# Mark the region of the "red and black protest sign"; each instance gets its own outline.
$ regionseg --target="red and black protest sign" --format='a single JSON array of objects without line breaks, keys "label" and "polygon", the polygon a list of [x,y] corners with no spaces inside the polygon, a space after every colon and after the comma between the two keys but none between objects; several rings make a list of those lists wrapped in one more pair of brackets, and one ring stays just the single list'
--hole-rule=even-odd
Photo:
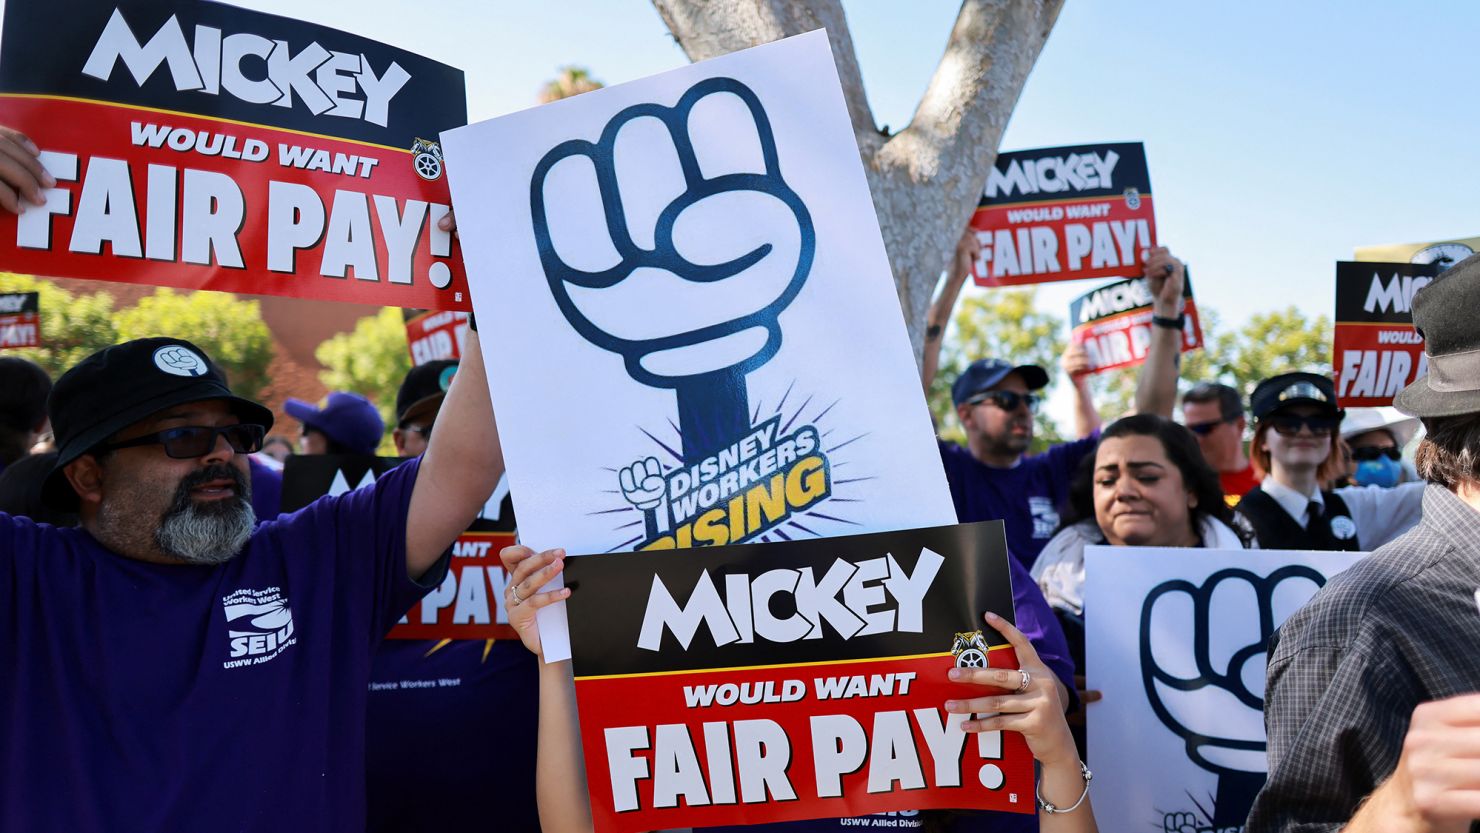
[{"label": "red and black protest sign", "polygon": [[0,349],[36,347],[41,345],[39,306],[39,292],[23,292],[21,293],[0,293]]},{"label": "red and black protest sign", "polygon": [[1020,734],[962,732],[963,715],[949,715],[941,707],[950,697],[981,696],[987,689],[948,682],[948,669],[958,665],[1016,667],[1015,655],[981,619],[987,609],[1011,619],[1013,609],[1003,525],[995,522],[856,536],[711,548],[700,559],[687,550],[575,557],[566,561],[570,635],[588,782],[596,829],[605,833],[857,816],[898,810],[954,808],[1033,812],[1033,761]]},{"label": "red and black protest sign", "polygon": [[[1077,298],[1070,304],[1071,342],[1085,346],[1092,374],[1139,365],[1144,362],[1152,337],[1153,297],[1144,279],[1136,278],[1119,281],[1103,286]],[[1203,337],[1190,279],[1184,282],[1183,299],[1185,316],[1180,352],[1187,352],[1203,346]]]},{"label": "red and black protest sign", "polygon": [[43,206],[29,205],[19,217],[0,212],[0,268],[27,273],[431,309],[470,309],[466,280],[453,238],[436,227],[451,205],[438,138],[441,131],[466,122],[463,75],[458,69],[348,33],[214,2],[50,0],[6,5],[0,57],[0,122],[27,133],[43,151],[41,162],[56,180]]},{"label": "red and black protest sign", "polygon": [[1391,405],[1396,394],[1427,371],[1422,338],[1413,326],[1411,307],[1413,295],[1442,271],[1442,264],[1359,262],[1338,262],[1336,274],[1336,304],[1333,357],[1337,398],[1341,407],[1370,407]]},{"label": "red and black protest sign", "polygon": [[[501,482],[477,520],[453,545],[449,572],[440,586],[421,599],[392,629],[385,638],[429,640],[457,639],[517,639],[517,635],[509,625],[503,597],[508,578],[497,555],[501,549],[514,543],[516,523],[505,480]],[[400,458],[351,455],[296,455],[288,458],[284,465],[281,511],[292,512],[326,495],[336,495],[371,484],[381,475],[406,461]]]},{"label": "red and black protest sign", "polygon": [[432,311],[415,316],[406,322],[408,346],[414,366],[438,360],[461,358],[462,345],[468,328],[468,313],[445,311]]},{"label": "red and black protest sign", "polygon": [[1134,277],[1142,274],[1141,250],[1155,245],[1155,224],[1148,168],[1141,143],[1115,143],[1028,150],[999,154],[989,174],[982,199],[970,223],[981,241],[983,251],[972,269],[977,285],[1006,286],[1102,277]]}]

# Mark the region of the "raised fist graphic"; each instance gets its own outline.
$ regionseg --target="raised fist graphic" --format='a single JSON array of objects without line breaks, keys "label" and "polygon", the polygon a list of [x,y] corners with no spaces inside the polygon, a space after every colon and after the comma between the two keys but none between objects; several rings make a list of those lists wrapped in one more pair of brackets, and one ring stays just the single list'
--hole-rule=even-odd
[{"label": "raised fist graphic", "polygon": [[667,485],[662,468],[656,458],[649,457],[619,470],[619,480],[624,498],[635,507],[643,511],[651,527],[647,531],[650,537],[669,532],[669,515],[664,498]]},{"label": "raised fist graphic", "polygon": [[622,356],[628,374],[642,384],[676,390],[685,461],[696,462],[750,429],[744,375],[767,362],[782,345],[778,317],[802,289],[815,255],[815,230],[807,207],[782,177],[772,127],[758,97],[745,85],[731,78],[710,78],[693,85],[673,107],[650,103],[625,108],[607,123],[598,141],[569,140],[551,149],[535,167],[530,192],[532,220],[542,265],[554,298],[566,319],[588,342]]},{"label": "raised fist graphic", "polygon": [[1199,824],[1195,814],[1188,812],[1174,812],[1164,815],[1163,820],[1164,833],[1210,833],[1212,828]]},{"label": "raised fist graphic", "polygon": [[1276,627],[1326,582],[1321,573],[1302,565],[1288,565],[1264,577],[1244,569],[1224,569],[1213,574],[1200,587],[1186,580],[1168,581],[1154,588],[1143,603],[1140,627],[1141,670],[1148,701],[1161,722],[1185,741],[1190,760],[1219,776],[1212,821],[1213,828],[1241,825],[1267,772],[1262,711],[1267,644]]}]

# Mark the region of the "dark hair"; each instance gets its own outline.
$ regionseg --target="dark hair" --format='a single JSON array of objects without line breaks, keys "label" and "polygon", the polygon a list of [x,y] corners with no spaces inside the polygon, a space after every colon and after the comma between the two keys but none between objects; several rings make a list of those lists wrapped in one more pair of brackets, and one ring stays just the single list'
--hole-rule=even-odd
[{"label": "dark hair", "polygon": [[52,387],[51,379],[44,369],[29,360],[17,357],[0,357],[0,464],[12,463],[29,452],[31,433],[46,419],[46,403]]},{"label": "dark hair", "polygon": [[339,441],[318,427],[304,424],[304,433],[312,432],[324,437],[326,446],[324,453],[334,455],[345,455],[364,456],[363,453]]},{"label": "dark hair", "polygon": [[1480,483],[1480,414],[1471,413],[1457,416],[1427,417],[1422,420],[1426,432],[1415,453],[1415,465],[1420,477],[1453,490],[1463,482]]},{"label": "dark hair", "polygon": [[[1159,440],[1167,457],[1179,470],[1185,486],[1197,499],[1197,505],[1189,512],[1194,534],[1199,533],[1203,517],[1211,517],[1231,526],[1233,521],[1232,511],[1225,500],[1218,474],[1206,462],[1194,435],[1186,427],[1154,414],[1137,414],[1118,419],[1102,432],[1100,440],[1131,436],[1149,436]],[[1094,486],[1095,454],[1088,454],[1077,468],[1070,482],[1068,502],[1063,515],[1062,529],[1084,520],[1096,518],[1094,503]]]},{"label": "dark hair", "polygon": [[1196,385],[1183,394],[1183,404],[1218,402],[1220,414],[1224,421],[1233,421],[1245,415],[1243,399],[1238,390],[1230,386],[1218,383],[1203,382]]}]

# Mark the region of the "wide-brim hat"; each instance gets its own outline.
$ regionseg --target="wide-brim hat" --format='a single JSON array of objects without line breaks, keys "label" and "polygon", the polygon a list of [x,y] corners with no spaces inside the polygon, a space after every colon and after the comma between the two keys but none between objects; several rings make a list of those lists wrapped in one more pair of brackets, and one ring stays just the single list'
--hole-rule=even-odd
[{"label": "wide-brim hat", "polygon": [[1012,373],[1018,373],[1030,391],[1048,386],[1049,376],[1044,368],[1034,365],[1016,365],[1001,359],[990,358],[976,360],[962,372],[952,385],[952,394],[953,404],[959,405],[974,396],[995,386]]},{"label": "wide-brim hat", "polygon": [[270,428],[274,420],[271,410],[230,392],[224,373],[195,344],[176,338],[145,338],[114,345],[85,358],[56,381],[47,402],[58,454],[57,462],[43,484],[42,499],[50,507],[64,511],[75,511],[79,499],[62,472],[66,466],[124,429],[167,408],[198,401],[223,400],[242,422]]},{"label": "wide-brim hat", "polygon": [[1375,408],[1348,408],[1340,429],[1342,438],[1347,439],[1373,431],[1384,430],[1390,433],[1399,449],[1406,446],[1416,433],[1420,423],[1419,418],[1406,416],[1393,407],[1377,407]]},{"label": "wide-brim hat", "polygon": [[1414,326],[1423,340],[1428,371],[1397,394],[1393,404],[1402,412],[1415,417],[1445,417],[1480,412],[1480,327],[1475,324],[1475,313],[1480,307],[1480,253],[1463,260],[1446,270],[1414,294],[1411,305]]}]

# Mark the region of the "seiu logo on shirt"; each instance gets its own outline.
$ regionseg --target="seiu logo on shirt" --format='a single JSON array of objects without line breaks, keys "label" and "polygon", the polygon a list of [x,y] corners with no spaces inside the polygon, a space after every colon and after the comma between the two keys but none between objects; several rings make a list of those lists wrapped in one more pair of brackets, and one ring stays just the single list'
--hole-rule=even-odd
[{"label": "seiu logo on shirt", "polygon": [[291,608],[277,586],[260,590],[240,589],[223,598],[224,611],[229,626],[230,658],[222,664],[224,668],[232,668],[268,662],[297,642]]},{"label": "seiu logo on shirt", "polygon": [[1060,517],[1054,506],[1051,498],[1043,496],[1030,496],[1028,499],[1029,509],[1033,519],[1033,530],[1032,537],[1036,539],[1048,539],[1053,536],[1060,522]]}]

